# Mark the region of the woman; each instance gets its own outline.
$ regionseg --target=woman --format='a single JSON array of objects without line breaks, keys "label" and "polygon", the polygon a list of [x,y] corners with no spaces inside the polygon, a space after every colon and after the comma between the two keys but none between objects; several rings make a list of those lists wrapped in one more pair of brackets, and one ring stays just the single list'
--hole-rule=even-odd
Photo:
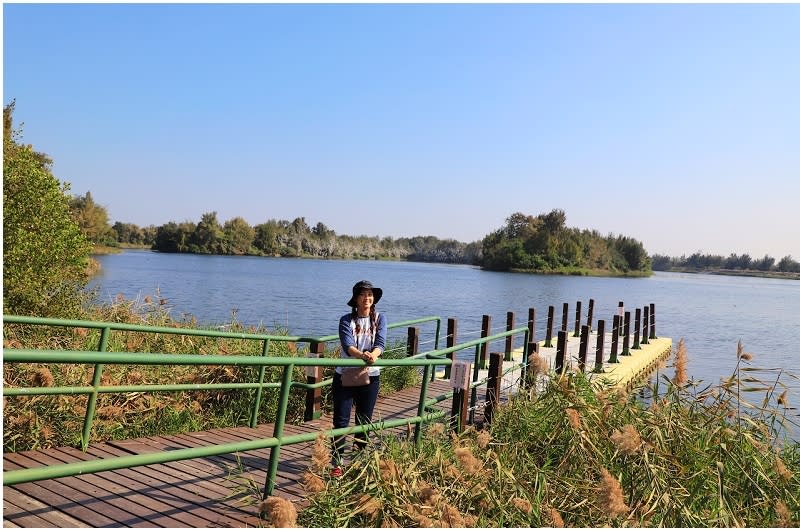
[{"label": "woman", "polygon": [[[371,423],[373,410],[378,397],[380,368],[371,365],[385,351],[387,327],[385,316],[376,311],[376,305],[382,297],[382,289],[375,287],[368,281],[362,279],[352,287],[352,296],[347,304],[351,307],[351,311],[339,319],[339,334],[343,358],[364,360],[367,365],[368,380],[364,375],[364,381],[353,384],[345,373],[349,370],[357,372],[360,368],[335,368],[332,390],[333,396],[333,428],[343,428],[349,426],[353,404],[356,409],[355,421],[357,426]],[[342,475],[341,458],[346,441],[344,435],[333,438],[333,469],[330,475],[337,477]],[[357,449],[363,449],[367,446],[366,434],[356,434],[354,444]]]}]

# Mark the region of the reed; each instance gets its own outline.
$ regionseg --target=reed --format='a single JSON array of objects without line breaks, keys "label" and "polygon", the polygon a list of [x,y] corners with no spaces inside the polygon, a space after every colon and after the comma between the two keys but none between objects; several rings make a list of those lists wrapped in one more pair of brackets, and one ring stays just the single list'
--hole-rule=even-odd
[{"label": "reed", "polygon": [[[604,392],[581,375],[552,380],[546,391],[533,397],[521,395],[499,408],[490,427],[482,432],[469,429],[459,436],[449,435],[440,423],[427,428],[420,446],[390,438],[370,454],[356,458],[339,481],[327,480],[325,489],[309,493],[308,505],[298,514],[298,525],[308,527],[450,527],[656,527],[788,527],[800,525],[800,445],[789,437],[793,428],[779,379],[762,381],[753,376],[762,370],[749,366],[755,357],[736,352],[740,362],[736,372],[713,390],[685,378],[686,345],[682,346],[675,381],[664,375],[646,394]],[[763,393],[763,401],[754,406],[753,393]],[[371,509],[363,509],[367,499]]]}]

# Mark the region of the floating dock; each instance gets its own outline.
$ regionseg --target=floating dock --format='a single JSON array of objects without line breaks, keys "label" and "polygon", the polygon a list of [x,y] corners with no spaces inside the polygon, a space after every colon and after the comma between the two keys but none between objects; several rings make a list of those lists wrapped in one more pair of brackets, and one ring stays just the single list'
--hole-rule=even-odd
[{"label": "floating dock", "polygon": [[[603,363],[601,371],[595,371],[595,349],[598,333],[594,330],[588,338],[589,351],[586,357],[585,371],[591,380],[603,380],[608,387],[630,390],[638,383],[649,377],[672,352],[672,339],[666,337],[650,338],[647,343],[640,343],[639,348],[630,348],[628,355],[621,355],[622,343],[620,339],[616,363],[610,363],[610,347],[612,340],[612,332],[604,333]],[[564,369],[568,374],[580,371],[580,338],[568,333],[564,364]],[[557,353],[556,340],[552,339],[552,347],[545,347],[545,340],[539,341],[539,350],[538,355],[546,360],[551,371],[555,370]],[[520,370],[511,370],[504,376],[502,387],[511,390],[512,395],[519,382]],[[522,347],[512,350],[512,360],[503,362],[505,366],[522,363]],[[488,376],[488,370],[483,369],[479,371],[479,380]],[[442,372],[436,376],[442,377]]]}]

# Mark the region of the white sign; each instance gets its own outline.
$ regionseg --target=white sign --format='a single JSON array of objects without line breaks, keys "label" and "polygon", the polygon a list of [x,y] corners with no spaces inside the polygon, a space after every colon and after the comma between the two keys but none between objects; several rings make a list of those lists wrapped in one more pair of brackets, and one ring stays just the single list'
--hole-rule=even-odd
[{"label": "white sign", "polygon": [[465,390],[469,389],[470,383],[471,363],[463,361],[455,361],[454,359],[451,369],[451,385],[453,389],[458,389]]},{"label": "white sign", "polygon": [[[319,374],[320,366],[306,366],[305,371],[307,377],[314,378],[320,378],[322,374]],[[318,358],[320,357],[316,352],[309,351],[307,357],[312,358]]]}]

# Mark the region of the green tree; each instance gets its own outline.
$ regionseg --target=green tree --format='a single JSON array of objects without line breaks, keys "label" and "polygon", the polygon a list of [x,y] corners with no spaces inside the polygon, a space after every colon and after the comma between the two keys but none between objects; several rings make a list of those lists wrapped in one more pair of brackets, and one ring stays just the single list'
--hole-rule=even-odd
[{"label": "green tree", "polygon": [[4,107],[3,164],[3,309],[4,313],[59,317],[79,317],[87,279],[86,271],[91,245],[70,215],[68,185],[57,180],[50,171],[51,160],[47,156],[17,142],[20,134],[13,129],[14,102]]},{"label": "green tree", "polygon": [[192,246],[192,252],[207,254],[224,254],[224,247],[223,243],[224,237],[224,232],[217,219],[217,211],[205,213],[201,216],[201,221],[197,224],[191,241]]},{"label": "green tree", "polygon": [[267,255],[277,255],[280,251],[279,237],[284,231],[277,221],[273,219],[258,225],[255,228],[255,236],[253,244],[255,248]]},{"label": "green tree", "polygon": [[95,244],[108,244],[114,241],[112,228],[109,224],[109,217],[106,208],[95,203],[91,194],[88,190],[84,196],[76,196],[71,199],[69,204],[73,218],[84,233],[89,241]]},{"label": "green tree", "polygon": [[228,254],[241,255],[249,253],[255,237],[255,231],[242,217],[236,217],[225,222],[223,228],[225,242]]}]

